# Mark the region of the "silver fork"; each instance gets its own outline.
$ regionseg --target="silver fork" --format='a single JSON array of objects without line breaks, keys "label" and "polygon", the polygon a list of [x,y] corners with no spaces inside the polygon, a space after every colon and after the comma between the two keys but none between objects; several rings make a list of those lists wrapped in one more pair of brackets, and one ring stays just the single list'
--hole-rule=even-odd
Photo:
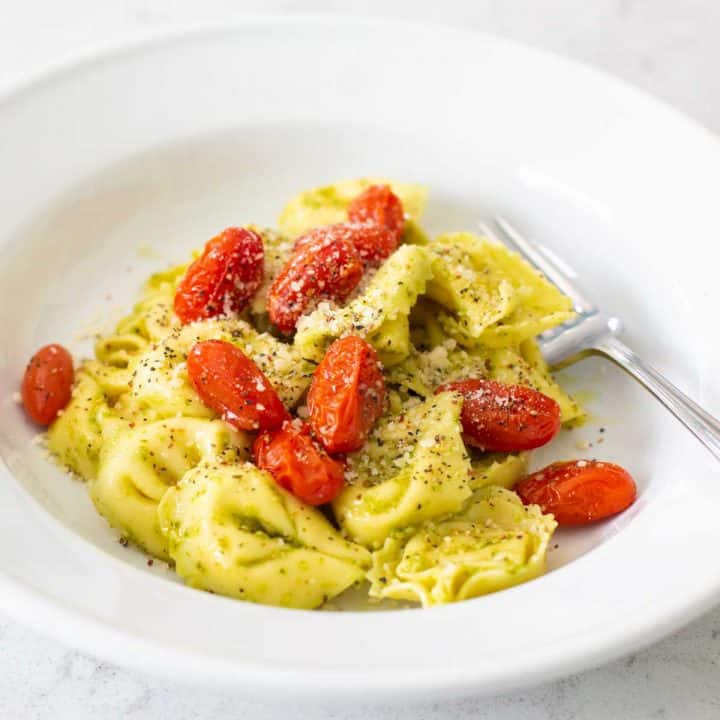
[{"label": "silver fork", "polygon": [[546,248],[525,238],[503,218],[494,217],[490,223],[482,223],[482,228],[489,236],[522,255],[573,301],[577,317],[572,321],[543,334],[540,339],[544,356],[552,369],[561,369],[591,355],[599,355],[611,360],[628,373],[654,395],[716,458],[720,461],[720,422],[675,386],[656,369],[644,361],[619,338],[623,330],[621,319],[603,312],[590,301],[579,287],[576,273]]}]

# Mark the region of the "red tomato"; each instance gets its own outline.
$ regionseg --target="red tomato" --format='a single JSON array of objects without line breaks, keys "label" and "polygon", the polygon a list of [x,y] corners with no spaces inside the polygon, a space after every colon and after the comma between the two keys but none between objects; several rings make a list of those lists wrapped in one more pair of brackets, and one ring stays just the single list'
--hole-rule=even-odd
[{"label": "red tomato", "polygon": [[366,266],[378,266],[397,248],[398,240],[395,233],[380,225],[339,223],[333,225],[316,228],[308,232],[296,240],[294,246],[294,252],[306,246],[331,236],[336,239],[342,238],[353,246],[361,259]]},{"label": "red tomato", "polygon": [[309,427],[298,419],[285,423],[281,429],[260,434],[252,447],[256,466],[269,472],[280,486],[288,490],[304,502],[311,505],[319,505],[331,502],[338,494],[344,485],[344,467],[340,462],[328,456],[322,448],[312,439]]},{"label": "red tomato", "polygon": [[354,234],[353,241],[355,248],[363,262],[369,267],[377,267],[398,248],[398,238],[395,233],[384,227],[373,225],[352,225]]},{"label": "red tomato", "polygon": [[624,510],[634,502],[637,494],[636,485],[630,474],[620,466],[605,462],[581,460],[555,463],[525,478],[514,488],[525,504],[538,504],[544,512],[552,513],[559,525],[581,525],[613,515]]},{"label": "red tomato", "polygon": [[66,406],[71,398],[74,376],[72,355],[65,348],[57,344],[51,344],[43,347],[33,355],[26,368],[21,386],[21,395],[24,408],[27,414],[37,423],[45,426],[50,424]]},{"label": "red tomato", "polygon": [[228,423],[241,430],[270,430],[280,427],[290,415],[268,380],[255,363],[231,343],[219,340],[207,340],[195,344],[188,355],[187,368],[191,383],[205,405],[217,413]]},{"label": "red tomato", "polygon": [[291,257],[273,282],[268,295],[268,311],[271,322],[283,333],[292,333],[300,317],[311,309],[314,304],[321,299],[344,301],[360,281],[363,274],[363,264],[353,245],[343,234],[336,231],[335,226],[313,230],[313,237],[306,240],[301,238]]},{"label": "red tomato", "polygon": [[461,393],[464,398],[461,420],[466,443],[485,451],[496,452],[507,452],[527,450],[539,447],[550,441],[560,429],[560,408],[555,400],[529,387],[518,385],[508,385],[489,380],[470,379],[447,383],[439,387],[435,392],[452,391]]},{"label": "red tomato", "polygon": [[405,221],[404,211],[401,200],[394,194],[388,185],[372,185],[359,195],[355,197],[348,207],[348,217],[351,223],[372,224],[388,229],[394,234],[396,245],[399,243],[404,229]]},{"label": "red tomato", "polygon": [[239,313],[247,306],[262,282],[264,269],[264,251],[262,238],[250,229],[230,227],[208,242],[201,256],[193,262],[179,282],[175,296],[174,309],[183,324],[224,314]]},{"label": "red tomato", "polygon": [[369,343],[357,336],[348,336],[335,341],[330,347],[315,371],[307,398],[309,413],[309,422],[315,435],[329,453],[351,452],[361,448],[374,424],[383,412],[386,393],[385,383],[376,351]]}]

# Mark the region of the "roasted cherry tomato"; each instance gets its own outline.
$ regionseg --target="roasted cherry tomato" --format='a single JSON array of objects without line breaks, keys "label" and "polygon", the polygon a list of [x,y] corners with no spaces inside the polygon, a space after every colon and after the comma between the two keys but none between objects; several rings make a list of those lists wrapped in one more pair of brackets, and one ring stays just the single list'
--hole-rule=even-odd
[{"label": "roasted cherry tomato", "polygon": [[315,435],[329,453],[351,452],[361,448],[374,424],[383,412],[386,393],[385,383],[376,351],[369,343],[357,336],[348,336],[337,340],[330,346],[314,373],[307,399],[309,422]]},{"label": "roasted cherry tomato", "polygon": [[626,470],[615,464],[593,460],[579,460],[554,463],[543,469],[526,477],[514,488],[525,504],[538,504],[544,512],[552,513],[559,525],[580,525],[608,517],[624,510],[635,501],[637,493],[635,481]]},{"label": "roasted cherry tomato", "polygon": [[352,245],[365,265],[369,267],[374,267],[380,264],[397,248],[398,240],[395,233],[383,226],[372,224],[361,224],[340,223],[316,228],[306,233],[295,241],[294,250],[298,251],[306,245],[314,243],[331,236],[336,239],[343,239]]},{"label": "roasted cherry tomato", "polygon": [[273,282],[268,295],[268,313],[271,321],[282,333],[292,333],[300,317],[311,309],[316,302],[322,299],[345,300],[360,281],[363,274],[363,263],[353,245],[344,235],[333,229],[338,226],[330,226],[313,231],[313,238],[299,240],[289,260]]},{"label": "roasted cherry tomato", "polygon": [[344,485],[344,467],[340,462],[328,456],[325,452],[312,438],[309,426],[298,419],[285,423],[280,430],[260,434],[254,443],[253,452],[255,462],[258,467],[269,472],[280,486],[288,490],[304,502],[311,505],[319,505],[331,502],[338,494]]},{"label": "roasted cherry tomato", "polygon": [[348,218],[351,223],[372,224],[385,228],[391,231],[395,237],[396,246],[400,241],[405,223],[404,211],[401,200],[394,194],[388,185],[372,185],[359,195],[355,197],[348,207]]},{"label": "roasted cherry tomato", "polygon": [[67,405],[71,398],[74,375],[72,355],[62,346],[55,343],[43,347],[34,354],[26,368],[21,386],[21,396],[24,408],[32,420],[41,425],[49,425]]},{"label": "roasted cherry tomato", "polygon": [[396,235],[385,227],[373,225],[355,225],[353,229],[353,244],[363,262],[369,267],[377,267],[398,248],[398,240]]},{"label": "roasted cherry tomato", "polygon": [[238,348],[228,342],[219,340],[206,340],[194,345],[187,358],[187,370],[191,383],[205,405],[220,415],[229,424],[241,430],[269,430],[279,428],[290,416],[276,392],[258,366]]},{"label": "roasted cherry tomato", "polygon": [[247,306],[262,282],[264,269],[264,251],[262,239],[255,231],[244,228],[228,228],[207,243],[201,256],[192,263],[178,284],[174,304],[176,314],[184,324],[224,314],[239,313]]},{"label": "roasted cherry tomato", "polygon": [[550,441],[560,429],[562,411],[555,400],[529,387],[518,385],[508,385],[493,381],[478,379],[470,379],[443,384],[435,392],[450,391],[459,392],[464,398],[461,420],[466,443],[485,451],[504,452],[527,450],[539,447]]}]

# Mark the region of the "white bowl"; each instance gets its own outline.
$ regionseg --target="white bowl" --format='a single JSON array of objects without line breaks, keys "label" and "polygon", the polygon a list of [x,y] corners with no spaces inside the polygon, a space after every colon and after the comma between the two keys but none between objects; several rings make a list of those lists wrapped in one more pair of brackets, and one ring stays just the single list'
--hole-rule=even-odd
[{"label": "white bowl", "polygon": [[[667,108],[606,76],[549,55],[483,36],[445,29],[334,20],[254,20],[231,27],[195,30],[99,53],[47,73],[0,98],[0,453],[0,604],[29,624],[86,651],[126,665],[268,698],[284,693],[321,698],[413,698],[501,691],[574,672],[636,649],[673,630],[715,602],[720,592],[719,468],[673,419],[619,371],[597,360],[567,370],[563,381],[583,392],[594,417],[585,428],[565,435],[536,460],[595,455],[622,463],[637,477],[641,496],[633,508],[613,521],[560,535],[548,575],[512,590],[429,611],[308,613],[246,604],[185,588],[160,562],[148,568],[143,554],[124,547],[93,509],[83,487],[48,463],[12,397],[29,354],[44,342],[58,341],[84,353],[90,346],[74,339],[78,329],[108,327],[131,302],[144,276],[196,248],[223,226],[254,221],[272,223],[284,201],[300,189],[342,178],[376,173],[430,186],[429,229],[472,229],[489,208],[505,214],[575,265],[595,298],[628,321],[628,342],[714,411],[720,410],[720,383],[710,364],[720,351],[715,314],[719,305],[717,192],[720,187],[720,147],[713,137]],[[577,446],[600,437],[599,426],[607,428],[602,445],[581,450]]]}]

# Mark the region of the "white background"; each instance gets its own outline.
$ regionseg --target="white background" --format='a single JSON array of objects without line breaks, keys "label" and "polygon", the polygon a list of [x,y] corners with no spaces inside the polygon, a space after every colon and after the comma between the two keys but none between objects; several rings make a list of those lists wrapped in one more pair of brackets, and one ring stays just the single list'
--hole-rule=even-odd
[{"label": "white background", "polygon": [[[474,27],[553,50],[609,70],[673,104],[714,131],[720,131],[720,0],[391,0],[356,3],[328,0],[285,1],[205,0],[0,0],[0,90],[45,65],[94,44],[116,41],[129,33],[144,33],[192,22],[231,20],[249,12],[322,12],[368,14]],[[0,614],[0,720],[34,720],[39,718],[169,720],[256,718],[260,720],[306,718],[394,720],[485,719],[596,720],[648,718],[714,719],[720,717],[720,608],[653,648],[606,667],[532,690],[498,698],[450,702],[412,708],[367,708],[355,706],[323,710],[297,707],[291,697],[271,708],[245,702],[239,697],[182,687],[142,675],[143,658],[137,658],[137,671],[129,672],[76,653],[42,637]]]}]

